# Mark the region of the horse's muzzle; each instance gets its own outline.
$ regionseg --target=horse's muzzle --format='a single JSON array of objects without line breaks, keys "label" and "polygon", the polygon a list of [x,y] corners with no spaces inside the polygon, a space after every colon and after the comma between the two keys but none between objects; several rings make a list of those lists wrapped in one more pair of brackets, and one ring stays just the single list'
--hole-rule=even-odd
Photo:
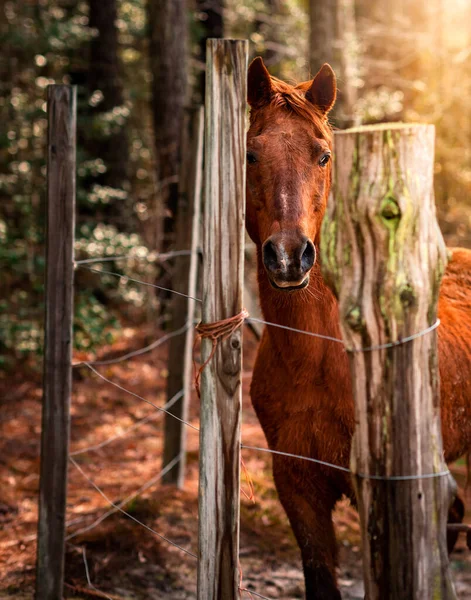
[{"label": "horse's muzzle", "polygon": [[271,284],[276,289],[291,291],[295,289],[301,289],[309,283],[309,272],[315,263],[316,255],[316,248],[309,238],[295,231],[287,232],[282,231],[273,235],[265,241],[262,248],[263,262]]}]

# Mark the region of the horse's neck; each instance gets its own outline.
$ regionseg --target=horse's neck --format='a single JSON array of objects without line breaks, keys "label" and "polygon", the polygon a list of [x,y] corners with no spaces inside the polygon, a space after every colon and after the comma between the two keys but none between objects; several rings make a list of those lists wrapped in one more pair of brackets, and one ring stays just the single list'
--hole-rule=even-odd
[{"label": "horse's neck", "polygon": [[[292,293],[276,291],[270,285],[262,264],[259,260],[258,275],[261,307],[266,321],[276,323],[290,328],[340,338],[337,302],[332,293],[323,281],[319,266],[314,267],[309,286],[304,290]],[[267,326],[270,339],[280,351],[296,349],[296,357],[299,358],[301,347],[306,354],[306,359],[310,361],[317,360],[322,360],[325,352],[331,344],[318,338],[279,328]]]}]

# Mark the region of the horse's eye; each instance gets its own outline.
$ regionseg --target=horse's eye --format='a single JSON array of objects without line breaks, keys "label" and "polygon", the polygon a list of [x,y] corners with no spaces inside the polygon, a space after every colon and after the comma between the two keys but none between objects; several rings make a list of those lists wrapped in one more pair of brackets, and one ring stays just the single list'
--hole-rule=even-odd
[{"label": "horse's eye", "polygon": [[252,152],[248,151],[246,155],[247,162],[250,164],[257,162],[257,160],[256,156]]},{"label": "horse's eye", "polygon": [[319,163],[319,165],[323,167],[326,166],[330,159],[330,154],[325,154],[320,158]]}]

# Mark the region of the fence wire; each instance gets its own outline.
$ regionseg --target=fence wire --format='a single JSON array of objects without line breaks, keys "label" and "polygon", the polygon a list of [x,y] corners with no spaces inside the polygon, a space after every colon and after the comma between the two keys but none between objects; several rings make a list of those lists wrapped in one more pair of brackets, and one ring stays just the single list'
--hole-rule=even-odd
[{"label": "fence wire", "polygon": [[99,377],[111,385],[149,404],[159,411],[164,413],[179,421],[189,427],[199,432],[199,429],[188,422],[180,418],[162,407],[160,407],[149,400],[139,395],[132,391],[125,388],[109,379],[97,371],[90,363],[85,362],[81,364],[87,367]]},{"label": "fence wire", "polygon": [[[441,324],[438,318],[435,323],[424,329],[412,335],[390,342],[383,344],[357,348],[351,348],[346,345],[343,339],[327,335],[291,327],[249,316],[244,320],[255,322],[262,324],[313,337],[342,344],[348,352],[368,352],[396,347],[412,341],[429,333],[435,329]],[[123,279],[169,292],[201,303],[202,299],[194,297],[172,289],[163,287],[117,273],[84,266],[81,268],[86,268],[97,273],[111,275]]]},{"label": "fence wire", "polygon": [[[122,509],[120,504],[114,503],[103,491],[83,470],[80,465],[76,462],[74,458],[70,457],[69,459],[74,466],[80,473],[101,496],[117,511],[123,514],[159,538],[171,545],[177,548],[186,554],[192,556],[193,558],[197,558],[196,554],[188,550],[159,533],[144,523],[139,520],[131,514]],[[79,533],[70,536],[65,539],[71,539]],[[159,473],[159,478],[163,476],[163,472]],[[181,460],[181,454],[177,459]],[[179,462],[174,458],[175,463]]]},{"label": "fence wire", "polygon": [[146,353],[155,349],[174,337],[175,337],[184,333],[192,326],[192,322],[188,322],[180,328],[163,336],[150,344],[138,350],[132,351],[114,359],[91,361],[80,361],[72,364],[73,367],[77,367],[86,364],[96,366],[100,366],[116,364]]},{"label": "fence wire", "polygon": [[125,430],[114,435],[100,443],[68,453],[71,457],[80,455],[92,451],[98,450],[118,439],[122,439],[140,427],[152,421],[161,416],[162,412],[167,412],[177,401],[183,397],[184,393],[183,388],[173,396],[166,404],[162,406],[160,411],[152,413],[141,419]]},{"label": "fence wire", "polygon": [[[299,329],[248,316],[245,321],[252,321],[282,329],[342,344],[347,351],[362,352],[370,352],[374,350],[380,350],[392,348],[412,341],[431,332],[441,324],[439,318],[434,324],[423,330],[414,334],[395,341],[375,346],[371,346],[363,348],[348,348],[342,339],[317,333]],[[308,461],[324,466],[351,474],[363,478],[367,478],[380,481],[403,481],[441,477],[449,474],[449,469],[434,473],[407,475],[382,476],[378,475],[353,473],[349,468],[338,465],[310,457],[272,450],[267,448],[259,448],[241,445],[247,449],[251,449]],[[154,406],[158,409],[154,404],[142,397],[112,381],[101,374],[86,361],[80,364],[88,367],[101,378],[116,387]],[[201,299],[193,297],[171,289],[165,288],[168,292],[177,294],[201,302]],[[199,431],[199,429],[191,424],[170,413],[167,413],[194,430]],[[125,279],[131,278],[115,273],[90,269],[105,274],[110,274]],[[160,287],[139,280],[131,279],[132,281],[155,287]]]},{"label": "fence wire", "polygon": [[84,265],[78,264],[78,268],[86,269],[93,272],[105,275],[108,275],[120,278],[129,281],[164,291],[178,295],[183,297],[192,299],[198,302],[202,302],[202,300],[198,298],[168,288],[140,280],[114,272],[109,271],[101,269],[98,269]]},{"label": "fence wire", "polygon": [[[130,254],[124,255],[100,257],[93,258],[74,261],[75,266],[81,266],[87,264],[92,264],[106,262],[127,260],[130,261],[136,260],[145,261],[152,263],[157,262],[162,262],[180,256],[187,256],[194,253],[190,250],[180,250],[178,251],[172,251],[165,253],[155,254],[154,252],[153,256],[143,256],[145,257]],[[197,250],[197,254],[201,253]]]},{"label": "fence wire", "polygon": [[[90,523],[65,537],[68,541],[93,529],[110,516],[119,511],[154,535],[193,558],[198,559],[196,554],[162,535],[123,509],[130,502],[154,485],[182,459],[183,453],[177,456],[157,474],[119,503],[113,502],[76,461],[75,457],[87,452],[99,450],[116,440],[126,436],[145,424],[150,422],[162,413],[169,415],[195,431],[200,431],[197,427],[173,414],[169,409],[183,397],[183,389],[174,395],[167,403],[160,407],[143,397],[104,376],[94,367],[116,364],[152,351],[174,337],[185,333],[194,323],[186,322],[184,326],[163,336],[145,347],[108,360],[74,362],[73,367],[86,367],[107,383],[151,405],[157,412],[143,418],[124,431],[118,433],[99,443],[70,453],[69,460],[82,476],[106,501],[112,507]],[[360,352],[388,349],[411,341],[434,330],[440,324],[439,320],[429,327],[413,335],[385,344],[361,348],[348,348],[342,339],[327,335],[295,328],[248,316],[245,322],[254,322],[336,343],[342,344],[347,351]],[[127,255],[95,258],[75,262],[76,268],[81,268],[103,275],[108,275],[167,292],[200,302],[201,299],[178,291],[100,268],[95,268],[87,265],[122,260],[132,260],[141,258]],[[305,456],[259,447],[241,444],[241,449],[250,450],[304,460],[351,474],[351,470],[345,467]],[[400,481],[438,477],[450,474],[447,470],[437,473],[386,477],[373,475],[352,474],[358,476],[378,480]],[[111,598],[99,590],[92,584],[86,556],[85,548],[82,548],[87,583],[90,588],[107,598]],[[177,256],[191,254],[191,251],[177,251],[155,256],[154,261],[165,260]],[[240,585],[239,591],[264,600],[270,600],[268,597]],[[81,517],[67,522],[67,526],[75,525],[87,517]]]},{"label": "fence wire", "polygon": [[82,554],[85,570],[86,577],[88,586],[103,597],[108,599],[109,600],[113,600],[111,597],[94,586],[91,581],[88,565],[86,554],[86,550],[85,547],[82,547]]}]

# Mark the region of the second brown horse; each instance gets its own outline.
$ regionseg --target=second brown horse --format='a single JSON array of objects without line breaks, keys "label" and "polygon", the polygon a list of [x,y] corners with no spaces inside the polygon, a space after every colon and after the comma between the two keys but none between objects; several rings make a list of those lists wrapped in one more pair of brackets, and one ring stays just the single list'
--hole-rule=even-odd
[{"label": "second brown horse", "polygon": [[[326,118],[336,99],[335,73],[325,64],[313,80],[293,87],[270,76],[260,58],[250,64],[248,80],[248,100],[251,107],[250,127],[247,140],[247,231],[257,247],[258,277],[261,306],[266,320],[290,327],[340,338],[337,302],[323,281],[318,260],[321,225],[331,184],[332,133]],[[348,360],[343,348],[335,343],[268,326],[262,338],[254,370],[251,388],[252,401],[271,449],[313,458],[348,467],[354,424],[354,409]],[[280,500],[288,516],[301,551],[308,600],[336,600],[340,598],[335,573],[337,554],[332,512],[341,495],[353,496],[348,474],[297,459],[273,455],[274,478]],[[441,382],[441,416],[446,461],[454,460],[471,450],[471,251],[459,249],[453,251],[442,283],[438,311],[441,324],[439,331],[439,363]],[[463,513],[462,501],[455,501],[453,520],[461,520]]]}]

